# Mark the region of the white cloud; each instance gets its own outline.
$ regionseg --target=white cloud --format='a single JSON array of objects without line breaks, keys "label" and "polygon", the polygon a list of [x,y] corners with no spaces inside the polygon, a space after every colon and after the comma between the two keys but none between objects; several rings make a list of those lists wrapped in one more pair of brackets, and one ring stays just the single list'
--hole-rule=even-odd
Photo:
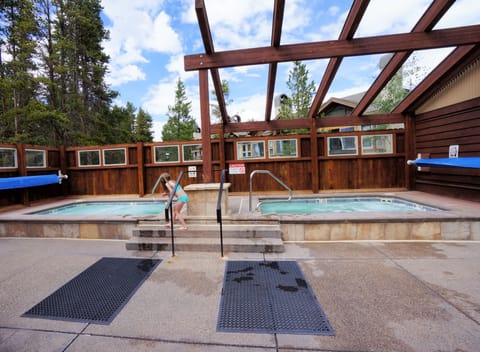
[{"label": "white cloud", "polygon": [[162,139],[162,130],[165,123],[166,122],[155,120],[154,120],[152,124],[153,134],[153,138],[154,142],[161,141]]},{"label": "white cloud", "polygon": [[395,1],[374,0],[370,2],[359,26],[356,37],[371,36],[381,34],[394,33],[409,32],[414,26],[423,13],[432,1],[424,0],[411,0]]},{"label": "white cloud", "polygon": [[232,116],[238,114],[241,118],[241,122],[254,121],[259,121],[265,119],[265,108],[266,96],[264,95],[258,94],[256,95],[248,96],[240,98],[228,106],[228,111]]},{"label": "white cloud", "polygon": [[[169,16],[161,9],[163,1],[150,1],[102,0],[104,12],[110,23],[107,28],[110,32],[110,40],[104,43],[105,51],[110,57],[110,81],[114,84],[121,84],[132,80],[143,79],[145,75],[140,64],[148,63],[145,53],[152,52],[174,54],[181,51],[181,44],[179,36],[171,25]],[[130,73],[124,76],[125,72]]]},{"label": "white cloud", "polygon": [[471,25],[479,24],[480,20],[480,3],[476,0],[457,0],[452,6],[448,12],[444,15],[435,28],[436,29],[446,28],[451,27]]},{"label": "white cloud", "polygon": [[[216,51],[226,50],[266,45],[270,43],[271,25],[272,3],[268,1],[248,0],[239,1],[235,0],[206,0],[205,3],[206,10]],[[198,24],[193,1],[191,6],[182,18],[186,23]]]},{"label": "white cloud", "polygon": [[141,71],[139,67],[135,65],[128,65],[116,68],[114,67],[112,71],[108,76],[107,81],[108,84],[114,86],[118,86],[122,84],[130,81],[145,80],[145,73]]},{"label": "white cloud", "polygon": [[174,79],[181,78],[184,82],[190,79],[199,77],[197,71],[185,71],[184,66],[184,54],[177,54],[179,55],[174,55],[170,57],[169,62],[165,65],[165,69],[170,73],[170,76],[177,77]]}]

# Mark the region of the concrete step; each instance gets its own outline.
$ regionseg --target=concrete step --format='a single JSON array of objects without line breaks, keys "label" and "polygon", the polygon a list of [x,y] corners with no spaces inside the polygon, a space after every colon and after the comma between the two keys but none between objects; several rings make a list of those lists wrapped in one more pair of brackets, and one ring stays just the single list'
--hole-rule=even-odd
[{"label": "concrete step", "polygon": [[[224,238],[223,244],[224,250],[224,254],[230,252],[266,253],[279,253],[284,252],[284,246],[283,241],[279,238]],[[175,251],[220,252],[220,238],[202,238],[180,237],[174,237]],[[151,251],[171,251],[171,236],[166,237],[135,237],[126,243],[126,250]]]},{"label": "concrete step", "polygon": [[[281,238],[281,227],[277,224],[273,225],[263,224],[222,224],[222,233],[224,238]],[[220,234],[220,224],[196,224],[190,223],[188,226],[188,230],[181,230],[179,226],[175,225],[174,228],[174,236],[179,238],[183,237],[196,238],[219,238]],[[158,225],[146,224],[141,224],[135,227],[132,232],[132,237],[170,237],[171,233],[170,227],[166,227],[163,223]]]}]

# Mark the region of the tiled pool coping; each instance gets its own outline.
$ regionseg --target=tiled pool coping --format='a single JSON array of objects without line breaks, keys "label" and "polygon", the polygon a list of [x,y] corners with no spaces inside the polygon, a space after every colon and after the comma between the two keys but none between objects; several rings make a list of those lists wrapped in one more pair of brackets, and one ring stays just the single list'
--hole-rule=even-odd
[{"label": "tiled pool coping", "polygon": [[[249,196],[230,194],[228,201],[229,212],[224,221],[230,223],[280,223],[283,241],[334,241],[357,240],[480,240],[480,203],[472,202],[412,191],[398,192],[343,193],[340,196],[356,196],[361,195],[390,196],[444,209],[444,211],[424,212],[398,212],[339,213],[296,215],[263,215],[258,212],[248,212]],[[44,216],[27,213],[80,200],[125,200],[133,197],[110,197],[68,198],[30,207],[0,213],[0,237],[54,237],[104,239],[130,239],[134,228],[141,221],[164,222],[164,215],[152,216]],[[215,213],[210,217],[189,217],[187,212],[187,222],[215,223]],[[332,192],[306,196],[316,197],[333,196]],[[265,195],[253,196],[255,204]],[[276,195],[271,197],[286,197],[283,195]],[[135,200],[143,199],[136,196]]]}]

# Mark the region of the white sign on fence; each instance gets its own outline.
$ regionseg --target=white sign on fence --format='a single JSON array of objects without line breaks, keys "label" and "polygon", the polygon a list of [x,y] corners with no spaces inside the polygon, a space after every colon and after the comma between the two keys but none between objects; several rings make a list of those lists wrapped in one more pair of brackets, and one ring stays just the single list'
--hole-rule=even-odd
[{"label": "white sign on fence", "polygon": [[229,167],[229,173],[230,175],[235,174],[245,174],[246,170],[245,169],[245,164],[243,163],[239,164],[230,164]]}]

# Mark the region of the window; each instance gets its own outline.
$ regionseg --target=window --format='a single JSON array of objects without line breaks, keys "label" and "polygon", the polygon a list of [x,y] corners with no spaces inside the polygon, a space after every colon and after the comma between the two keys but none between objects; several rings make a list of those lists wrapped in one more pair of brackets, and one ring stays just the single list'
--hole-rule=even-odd
[{"label": "window", "polygon": [[202,149],[202,145],[200,144],[196,144],[192,145],[183,145],[183,161],[187,162],[190,161],[201,161],[203,156]]},{"label": "window", "polygon": [[82,151],[78,151],[78,164],[80,167],[93,166],[100,166],[100,151],[98,150],[86,150]]},{"label": "window", "polygon": [[285,140],[271,140],[268,142],[269,148],[268,150],[270,158],[281,158],[296,157],[298,156],[297,151],[297,139],[287,139]]},{"label": "window", "polygon": [[43,150],[25,149],[26,167],[29,168],[45,168],[46,166],[46,152],[47,151]]},{"label": "window", "polygon": [[17,153],[16,149],[12,148],[0,148],[0,168],[17,168]]},{"label": "window", "polygon": [[237,160],[256,159],[260,159],[265,157],[265,141],[253,141],[251,142],[237,142]]},{"label": "window", "polygon": [[155,146],[154,149],[154,162],[157,163],[174,162],[178,162],[180,161],[179,154],[179,147],[180,146],[177,145],[173,146]]},{"label": "window", "polygon": [[344,136],[342,137],[328,137],[328,156],[347,155],[358,155],[357,146],[357,136]]},{"label": "window", "polygon": [[362,143],[362,154],[389,154],[393,153],[393,137],[390,133],[386,135],[370,135],[361,137]]},{"label": "window", "polygon": [[126,159],[126,149],[124,148],[118,148],[114,149],[104,149],[103,152],[103,156],[104,164],[105,166],[120,165],[125,165],[127,164]]}]

